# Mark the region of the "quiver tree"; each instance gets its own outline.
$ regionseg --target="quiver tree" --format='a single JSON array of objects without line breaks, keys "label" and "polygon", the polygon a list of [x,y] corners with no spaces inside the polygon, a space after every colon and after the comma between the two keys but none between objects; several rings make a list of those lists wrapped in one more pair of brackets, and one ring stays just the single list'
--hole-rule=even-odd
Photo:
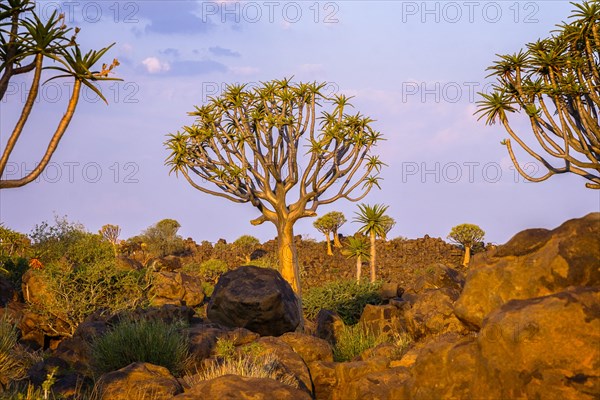
[{"label": "quiver tree", "polygon": [[332,230],[334,246],[337,248],[342,248],[342,245],[340,241],[338,232],[342,225],[346,223],[347,221],[343,213],[341,212],[333,211],[327,214],[330,217],[333,230]]},{"label": "quiver tree", "polygon": [[179,253],[183,251],[185,247],[182,237],[177,234],[178,231],[181,226],[178,221],[171,219],[163,219],[145,230],[142,234],[142,251],[145,243],[149,252],[156,257],[162,257]]},{"label": "quiver tree", "polygon": [[313,226],[320,232],[325,235],[327,250],[327,255],[333,256],[332,248],[331,243],[330,236],[332,232],[332,228],[329,219],[325,216],[324,216],[317,219],[313,222]]},{"label": "quiver tree", "polygon": [[242,257],[238,256],[241,260],[247,264],[250,264],[252,259],[252,255],[256,249],[260,246],[260,241],[256,237],[249,235],[242,235],[232,243],[234,248]]},{"label": "quiver tree", "polygon": [[358,283],[361,280],[362,264],[363,259],[370,259],[369,245],[363,236],[358,237],[352,236],[347,238],[347,247],[342,250],[342,254],[349,258],[356,257],[356,279]]},{"label": "quiver tree", "polygon": [[[78,28],[73,31],[64,24],[64,15],[54,12],[47,21],[42,21],[35,12],[35,3],[31,0],[9,0],[0,2],[0,100],[3,100],[12,77],[31,72],[31,85],[20,115],[6,143],[6,147],[0,150],[0,189],[20,187],[29,183],[36,179],[48,164],[71,120],[75,112],[83,84],[94,91],[102,100],[106,100],[96,85],[96,81],[119,80],[108,76],[119,63],[115,58],[110,65],[103,64],[100,70],[93,70],[94,66],[113,45],[82,54],[76,39]],[[43,70],[53,70],[59,73],[48,78],[44,83],[54,79],[65,78],[73,78],[73,85],[65,111],[49,141],[46,149],[37,166],[25,176],[15,179],[2,178],[11,154],[17,143],[32,112],[41,83]],[[51,66],[43,66],[48,59],[55,63]]]},{"label": "quiver tree", "polygon": [[338,231],[341,226],[346,222],[345,216],[340,212],[333,211],[326,214],[314,221],[313,225],[317,230],[325,235],[327,244],[327,255],[333,255],[331,246],[330,235],[333,234],[333,238],[334,246],[340,248],[341,244],[339,240]]},{"label": "quiver tree", "polygon": [[[586,187],[600,190],[600,129],[599,122],[600,100],[600,1],[588,1],[581,4],[571,3],[576,7],[569,23],[563,23],[551,37],[527,44],[527,49],[511,55],[500,55],[498,61],[487,69],[492,71],[490,75],[496,77],[496,83],[491,93],[483,94],[477,111],[489,126],[499,121],[511,137],[503,142],[517,171],[527,180],[536,182],[543,181],[555,174],[574,173],[588,180]],[[519,164],[515,155],[511,138],[529,155],[548,170],[540,177],[531,176]],[[539,151],[527,144],[525,135],[519,132],[508,115],[516,112],[524,113],[539,147]]]},{"label": "quiver tree", "polygon": [[479,226],[472,224],[461,224],[452,228],[448,237],[451,241],[464,247],[465,253],[463,262],[463,266],[469,266],[471,251],[474,246],[483,240],[485,233]]},{"label": "quiver tree", "polygon": [[239,203],[250,203],[260,212],[260,216],[251,222],[254,226],[267,221],[274,224],[277,230],[280,268],[282,275],[300,296],[299,270],[293,231],[294,223],[301,218],[315,216],[318,206],[331,203],[340,199],[355,201],[362,199],[377,182],[382,162],[370,152],[382,136],[371,127],[372,119],[359,113],[349,114],[349,99],[341,94],[330,98],[321,93],[326,84],[308,83],[292,83],[288,78],[264,83],[252,89],[244,85],[230,85],[222,94],[189,114],[195,118],[195,122],[169,137],[165,144],[170,152],[167,160],[172,172],[181,173],[193,187],[201,191]]},{"label": "quiver tree", "polygon": [[116,256],[118,252],[117,250],[119,242],[119,236],[121,232],[121,228],[117,225],[107,224],[102,226],[99,232],[103,239],[111,243]]},{"label": "quiver tree", "polygon": [[384,213],[388,210],[388,206],[376,204],[373,206],[365,204],[359,204],[359,212],[354,213],[356,214],[354,221],[360,223],[361,225],[358,232],[368,235],[370,239],[370,281],[375,283],[376,277],[376,237],[386,240],[386,235],[393,225],[393,219]]}]

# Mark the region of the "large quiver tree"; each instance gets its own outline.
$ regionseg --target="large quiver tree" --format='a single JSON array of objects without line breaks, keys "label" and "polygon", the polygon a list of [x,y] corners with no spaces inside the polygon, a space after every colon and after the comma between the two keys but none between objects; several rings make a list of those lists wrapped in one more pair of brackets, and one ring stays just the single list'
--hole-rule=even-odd
[{"label": "large quiver tree", "polygon": [[260,211],[261,215],[250,223],[256,225],[269,221],[277,227],[280,271],[297,293],[301,294],[298,263],[293,231],[294,223],[301,218],[315,216],[318,206],[342,199],[357,201],[363,198],[374,185],[378,186],[378,177],[382,163],[371,151],[382,135],[370,127],[373,120],[358,113],[348,115],[349,99],[341,94],[328,99],[321,91],[326,84],[308,83],[291,83],[288,78],[264,83],[254,89],[244,85],[231,85],[222,94],[189,114],[195,118],[194,123],[169,136],[166,145],[170,152],[167,162],[172,172],[181,173],[193,187],[203,192],[241,203],[250,203]]}]

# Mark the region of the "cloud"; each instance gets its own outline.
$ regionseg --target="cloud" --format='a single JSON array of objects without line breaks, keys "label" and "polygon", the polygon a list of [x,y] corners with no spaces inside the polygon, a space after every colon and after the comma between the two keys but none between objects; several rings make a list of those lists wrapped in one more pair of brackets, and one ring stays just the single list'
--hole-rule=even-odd
[{"label": "cloud", "polygon": [[237,52],[226,48],[223,48],[219,46],[215,46],[213,47],[209,47],[209,51],[213,54],[217,56],[234,57],[240,57],[240,53]]},{"label": "cloud", "polygon": [[148,73],[153,74],[158,73],[165,72],[170,70],[170,65],[168,62],[164,62],[155,57],[148,57],[141,62],[145,67]]}]

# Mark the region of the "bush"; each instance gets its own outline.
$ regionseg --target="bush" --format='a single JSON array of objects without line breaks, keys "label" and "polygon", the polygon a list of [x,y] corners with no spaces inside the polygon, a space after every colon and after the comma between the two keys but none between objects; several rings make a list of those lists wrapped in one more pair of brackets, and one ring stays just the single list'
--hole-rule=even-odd
[{"label": "bush", "polygon": [[216,282],[220,276],[222,274],[228,271],[228,266],[224,261],[217,259],[210,259],[199,265],[198,272],[201,277],[207,281]]},{"label": "bush", "polygon": [[18,332],[16,327],[8,320],[6,316],[0,317],[0,390],[3,386],[7,386],[9,382],[21,379],[25,377],[29,368],[34,363],[34,356],[27,353],[25,349],[18,344]]},{"label": "bush", "polygon": [[358,324],[351,326],[344,326],[336,340],[333,350],[334,361],[339,362],[349,361],[359,355],[364,351],[387,341],[384,336],[377,336],[371,331]]},{"label": "bush", "polygon": [[378,345],[384,343],[391,343],[397,348],[390,356],[394,359],[399,359],[403,355],[405,351],[412,342],[412,338],[407,333],[392,333],[377,335],[360,324],[349,326],[344,326],[333,347],[333,351],[334,361],[339,362],[350,361],[365,351]]},{"label": "bush", "polygon": [[118,323],[108,332],[102,336],[98,337],[92,342],[91,349],[93,364],[100,374],[117,370],[135,362],[145,362],[165,367],[174,374],[178,375],[185,369],[189,355],[189,341],[178,329],[177,324],[168,324],[160,320],[141,319],[136,321],[125,319]]},{"label": "bush", "polygon": [[353,280],[346,280],[332,282],[319,287],[310,288],[304,293],[302,301],[304,312],[307,318],[314,319],[322,308],[333,311],[339,314],[345,324],[352,325],[358,322],[364,308],[368,304],[381,304],[382,300],[378,290],[381,288],[381,282],[370,283],[365,281],[358,283]]},{"label": "bush", "polygon": [[116,268],[116,262],[113,260],[81,265],[76,268],[62,262],[53,263],[42,269],[33,272],[41,277],[47,286],[43,294],[43,300],[30,305],[31,310],[48,318],[48,328],[57,335],[64,336],[72,336],[79,324],[88,316],[98,310],[110,314],[125,310],[131,310],[146,304],[145,292],[149,284],[148,280],[144,271],[124,271]]}]

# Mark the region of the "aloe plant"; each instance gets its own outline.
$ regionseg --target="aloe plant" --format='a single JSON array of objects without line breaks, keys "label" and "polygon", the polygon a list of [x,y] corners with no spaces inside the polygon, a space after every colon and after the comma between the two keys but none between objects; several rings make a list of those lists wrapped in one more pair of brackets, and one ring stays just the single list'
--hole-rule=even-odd
[{"label": "aloe plant", "polygon": [[[86,86],[93,91],[107,104],[107,100],[96,85],[97,81],[120,80],[109,76],[119,63],[115,58],[109,65],[103,63],[100,69],[93,68],[115,43],[99,50],[91,50],[83,54],[77,42],[78,27],[73,30],[64,24],[64,15],[54,12],[45,22],[36,13],[33,0],[9,0],[0,4],[0,101],[4,96],[12,77],[33,71],[29,93],[16,123],[1,154],[0,161],[0,189],[21,187],[35,180],[47,166],[69,125],[77,107],[82,85]],[[31,115],[40,86],[49,81],[64,78],[72,78],[74,82],[66,109],[48,143],[46,150],[35,168],[23,177],[16,179],[3,179],[2,177],[11,154],[18,142]],[[57,71],[57,73],[41,84],[42,74],[44,70]],[[55,66],[43,66],[46,60],[54,61]]]}]

